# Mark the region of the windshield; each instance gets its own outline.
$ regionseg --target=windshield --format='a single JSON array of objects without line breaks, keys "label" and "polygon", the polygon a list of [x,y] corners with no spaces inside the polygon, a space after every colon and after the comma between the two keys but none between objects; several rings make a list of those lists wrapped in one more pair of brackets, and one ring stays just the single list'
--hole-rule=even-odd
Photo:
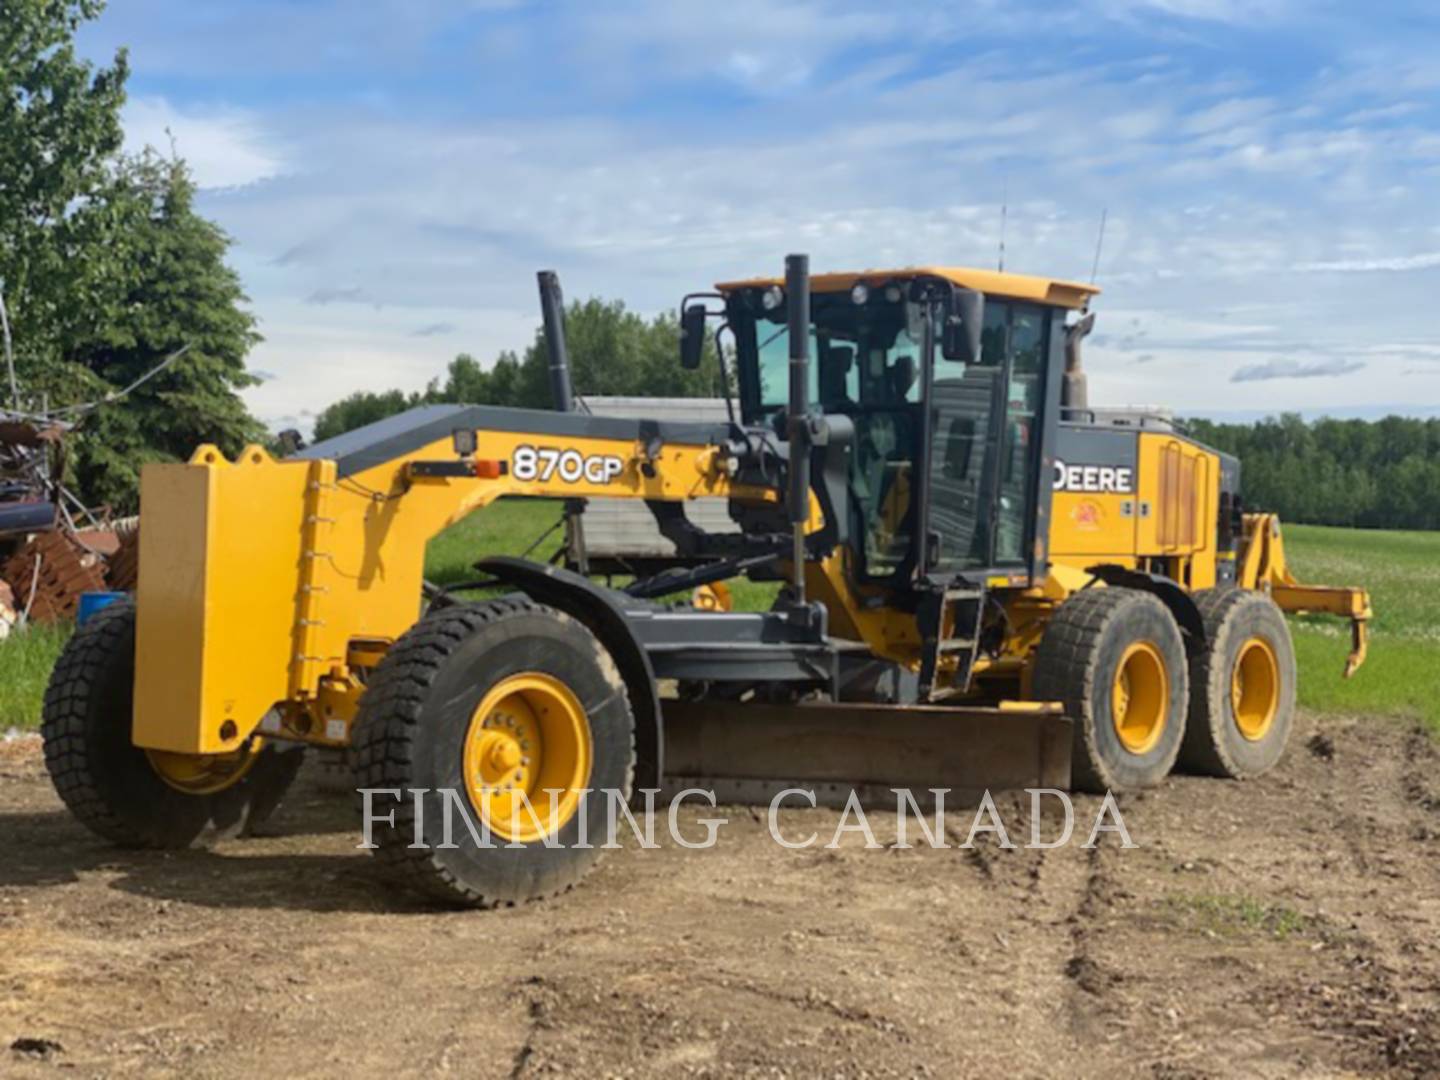
[{"label": "windshield", "polygon": [[[810,400],[830,411],[847,411],[856,406],[886,406],[918,401],[922,326],[920,305],[878,298],[857,306],[847,294],[819,294],[812,297],[812,325],[810,335]],[[756,315],[755,330],[758,359],[755,397],[761,412],[785,407],[788,397],[789,336],[783,309]]]}]

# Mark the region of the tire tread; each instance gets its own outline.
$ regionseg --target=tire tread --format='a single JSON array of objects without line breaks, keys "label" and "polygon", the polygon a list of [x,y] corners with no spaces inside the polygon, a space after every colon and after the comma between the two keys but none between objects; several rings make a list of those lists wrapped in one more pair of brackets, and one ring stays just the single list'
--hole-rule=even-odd
[{"label": "tire tread", "polygon": [[1111,625],[1137,604],[1161,604],[1151,594],[1121,587],[1088,588],[1071,594],[1059,607],[1047,625],[1036,655],[1032,691],[1037,700],[1060,700],[1075,724],[1075,738],[1072,755],[1072,788],[1102,792],[1117,785],[1104,765],[1094,723],[1089,722],[1089,711],[1095,695],[1099,647]]},{"label": "tire tread", "polygon": [[[357,789],[406,788],[413,773],[414,744],[425,702],[444,661],[461,642],[483,627],[519,614],[547,615],[566,622],[575,621],[557,610],[522,597],[507,597],[474,603],[450,605],[426,615],[394,645],[375,671],[361,700],[352,738],[351,765]],[[400,885],[442,902],[484,909],[514,905],[515,901],[495,899],[464,883],[429,850],[409,847],[414,827],[414,801],[402,798],[395,811],[395,826],[375,830],[375,855],[384,875]],[[627,791],[633,779],[637,754],[633,730],[626,772]],[[575,884],[570,882],[529,899],[538,901],[566,892]],[[625,694],[622,683],[616,693]]]},{"label": "tire tread", "polygon": [[86,733],[91,705],[91,691],[133,627],[134,601],[127,598],[105,606],[76,630],[55,665],[43,698],[41,734],[46,766],[55,789],[70,812],[91,831],[120,847],[137,848],[152,846],[145,832],[116,815],[101,791],[99,776],[104,763],[97,760]]}]

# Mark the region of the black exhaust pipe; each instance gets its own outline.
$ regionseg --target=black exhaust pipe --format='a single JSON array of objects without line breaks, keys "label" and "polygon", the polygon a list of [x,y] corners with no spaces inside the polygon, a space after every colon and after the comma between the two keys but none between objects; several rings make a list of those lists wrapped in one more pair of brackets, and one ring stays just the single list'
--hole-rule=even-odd
[{"label": "black exhaust pipe", "polygon": [[789,467],[788,514],[793,534],[793,561],[792,584],[796,603],[803,603],[805,598],[805,531],[809,516],[811,449],[808,382],[810,310],[809,260],[807,255],[795,254],[786,257],[786,297],[788,304],[789,359],[788,448]]},{"label": "black exhaust pipe", "polygon": [[544,329],[548,353],[548,364],[553,406],[557,412],[574,412],[574,398],[565,336],[563,295],[556,272],[546,270],[537,273]]},{"label": "black exhaust pipe", "polygon": [[[576,411],[565,334],[563,297],[557,273],[549,270],[537,272],[543,323],[548,355],[548,369],[554,411],[567,413]],[[567,499],[565,505],[565,516],[567,524],[567,544],[571,559],[581,574],[589,575],[588,552],[584,534],[583,515],[585,504],[584,499]]]}]

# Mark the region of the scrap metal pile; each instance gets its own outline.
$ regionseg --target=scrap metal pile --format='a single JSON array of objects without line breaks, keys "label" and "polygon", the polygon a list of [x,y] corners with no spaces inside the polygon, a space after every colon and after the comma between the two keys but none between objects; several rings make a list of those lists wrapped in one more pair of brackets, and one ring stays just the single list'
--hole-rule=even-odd
[{"label": "scrap metal pile", "polygon": [[138,519],[111,520],[106,510],[91,511],[63,485],[66,438],[71,425],[59,420],[6,412],[0,413],[0,637],[16,624],[31,619],[46,623],[74,618],[82,592],[132,589],[135,583]]},{"label": "scrap metal pile", "polygon": [[0,408],[0,638],[31,619],[51,623],[75,618],[83,592],[134,589],[138,570],[138,518],[113,520],[108,507],[93,510],[65,486],[67,438],[96,409],[119,401],[175,363],[189,351],[189,343],[182,345],[128,385],[88,402],[51,408],[47,394],[24,396],[18,383],[7,308],[0,289],[0,348],[9,390],[9,408]]}]

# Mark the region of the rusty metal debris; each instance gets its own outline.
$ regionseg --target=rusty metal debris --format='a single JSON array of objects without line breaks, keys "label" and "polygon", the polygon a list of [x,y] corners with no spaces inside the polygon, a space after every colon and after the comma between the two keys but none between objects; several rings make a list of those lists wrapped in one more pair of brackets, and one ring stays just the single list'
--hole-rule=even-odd
[{"label": "rusty metal debris", "polygon": [[80,546],[73,534],[56,530],[37,535],[6,562],[0,574],[9,584],[22,608],[21,617],[43,622],[54,622],[75,617],[81,593],[106,589],[105,566],[100,556]]},{"label": "rusty metal debris", "polygon": [[187,342],[129,384],[89,402],[51,408],[47,399],[24,401],[16,378],[14,351],[3,293],[0,289],[0,344],[9,393],[9,407],[0,407],[0,636],[31,618],[44,622],[73,618],[83,591],[134,589],[137,581],[138,519],[111,521],[108,508],[93,510],[65,486],[67,437],[90,413],[127,395],[171,366],[191,349]]},{"label": "rusty metal debris", "polygon": [[82,592],[110,589],[134,588],[136,521],[108,522],[106,511],[94,512],[64,486],[66,439],[71,426],[63,421],[0,411],[0,585],[0,634],[29,619],[45,622],[73,619]]}]

